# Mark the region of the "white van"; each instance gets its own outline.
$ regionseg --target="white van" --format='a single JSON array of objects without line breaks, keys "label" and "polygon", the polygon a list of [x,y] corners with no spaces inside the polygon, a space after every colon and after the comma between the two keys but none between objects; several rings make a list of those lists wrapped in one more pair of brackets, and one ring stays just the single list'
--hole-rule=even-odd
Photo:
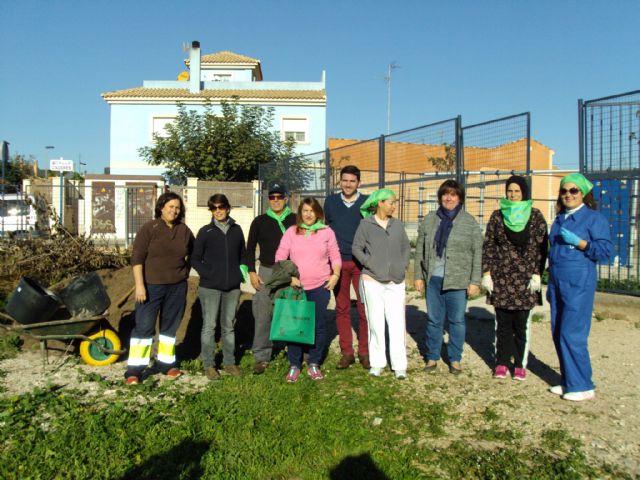
[{"label": "white van", "polygon": [[25,233],[36,230],[37,224],[37,212],[35,206],[35,198],[30,195],[26,196],[18,193],[0,193],[0,235],[5,235],[12,236],[17,233]]}]

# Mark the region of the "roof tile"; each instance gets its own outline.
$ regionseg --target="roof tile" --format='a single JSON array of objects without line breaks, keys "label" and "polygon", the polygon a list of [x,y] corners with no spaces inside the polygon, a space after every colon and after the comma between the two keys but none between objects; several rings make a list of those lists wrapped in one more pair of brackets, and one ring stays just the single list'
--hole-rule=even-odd
[{"label": "roof tile", "polygon": [[139,87],[135,88],[106,92],[101,95],[105,100],[114,99],[165,99],[169,98],[184,99],[202,99],[206,98],[219,99],[229,99],[236,96],[240,99],[296,100],[326,100],[325,90],[254,90],[206,89],[196,93],[191,93],[188,88],[181,89],[167,88],[149,88]]}]

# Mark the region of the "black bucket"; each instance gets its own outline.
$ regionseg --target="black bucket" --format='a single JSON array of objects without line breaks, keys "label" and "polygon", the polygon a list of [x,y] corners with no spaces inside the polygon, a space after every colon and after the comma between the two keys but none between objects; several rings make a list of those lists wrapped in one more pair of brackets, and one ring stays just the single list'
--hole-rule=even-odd
[{"label": "black bucket", "polygon": [[27,277],[23,277],[9,299],[9,301],[5,307],[5,311],[18,322],[22,324],[30,324],[44,322],[48,321],[59,307],[60,303],[59,298],[49,290],[41,286],[34,280]]},{"label": "black bucket", "polygon": [[102,314],[110,305],[111,301],[103,285],[99,276],[95,271],[75,279],[63,290],[60,293],[60,297],[72,316],[77,316],[90,317]]}]

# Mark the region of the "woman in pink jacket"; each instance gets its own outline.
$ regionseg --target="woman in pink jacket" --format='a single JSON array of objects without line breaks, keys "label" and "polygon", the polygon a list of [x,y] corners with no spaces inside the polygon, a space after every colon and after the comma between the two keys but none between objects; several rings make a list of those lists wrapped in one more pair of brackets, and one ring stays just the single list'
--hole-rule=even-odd
[{"label": "woman in pink jacket", "polygon": [[295,343],[288,344],[287,348],[290,367],[286,380],[290,383],[296,382],[301,371],[304,348],[309,348],[308,367],[308,375],[313,380],[320,380],[324,378],[319,367],[326,344],[326,313],[331,291],[339,280],[341,268],[341,257],[334,232],[324,224],[324,211],[316,199],[309,197],[302,200],[297,213],[297,224],[287,229],[280,242],[275,258],[276,262],[289,259],[295,263],[300,274],[300,278],[292,278],[292,286],[302,287],[309,301],[315,302],[315,344],[309,347]]}]

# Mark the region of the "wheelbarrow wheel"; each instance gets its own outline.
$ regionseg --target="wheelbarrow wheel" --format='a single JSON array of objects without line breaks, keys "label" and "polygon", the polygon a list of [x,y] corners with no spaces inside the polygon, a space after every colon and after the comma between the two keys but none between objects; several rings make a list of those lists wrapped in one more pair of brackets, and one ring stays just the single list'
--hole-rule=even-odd
[{"label": "wheelbarrow wheel", "polygon": [[[116,362],[119,357],[117,354],[109,354],[103,351],[92,342],[85,340],[80,343],[80,356],[88,365],[97,366],[105,366]],[[121,350],[121,342],[116,332],[109,329],[103,329],[88,337],[94,341],[94,342],[107,349],[114,350]]]}]

